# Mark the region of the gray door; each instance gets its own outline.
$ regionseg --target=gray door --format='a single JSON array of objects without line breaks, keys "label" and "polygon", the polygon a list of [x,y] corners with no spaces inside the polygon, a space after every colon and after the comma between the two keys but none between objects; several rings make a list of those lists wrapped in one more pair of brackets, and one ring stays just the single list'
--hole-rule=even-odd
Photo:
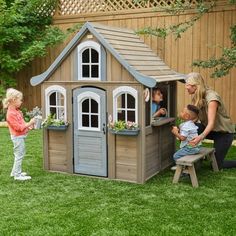
[{"label": "gray door", "polygon": [[106,137],[106,99],[105,92],[99,89],[86,87],[87,88],[81,88],[74,90],[73,95],[73,102],[74,100],[73,108],[74,130],[74,172],[76,173],[92,175],[103,176],[107,176],[107,160]]}]

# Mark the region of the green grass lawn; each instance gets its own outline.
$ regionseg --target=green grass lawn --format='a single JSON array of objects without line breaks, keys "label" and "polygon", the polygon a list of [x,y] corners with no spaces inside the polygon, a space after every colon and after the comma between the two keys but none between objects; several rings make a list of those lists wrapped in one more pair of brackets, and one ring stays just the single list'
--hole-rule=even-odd
[{"label": "green grass lawn", "polygon": [[[209,163],[205,163],[201,169],[197,172],[200,186],[199,188],[192,188],[189,180],[185,179],[176,185],[172,184],[173,171],[167,170],[159,174],[143,185],[58,173],[45,172],[42,167],[42,131],[32,131],[26,140],[27,154],[23,162],[23,170],[28,172],[32,176],[32,180],[24,182],[14,181],[10,176],[13,161],[12,152],[12,145],[7,128],[0,128],[0,146],[1,150],[0,165],[0,210],[1,214],[0,223],[0,235],[58,235],[110,235],[114,236],[137,235],[219,235],[236,236],[236,169],[226,170],[216,173],[212,172]],[[236,147],[232,147],[229,154],[229,158],[236,157]]]}]

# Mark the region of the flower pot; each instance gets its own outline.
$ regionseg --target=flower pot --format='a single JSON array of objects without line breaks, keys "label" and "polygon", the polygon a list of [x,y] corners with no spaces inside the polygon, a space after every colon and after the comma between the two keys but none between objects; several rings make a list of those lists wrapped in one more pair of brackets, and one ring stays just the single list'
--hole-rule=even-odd
[{"label": "flower pot", "polygon": [[132,136],[137,136],[139,133],[140,129],[129,129],[131,130],[127,129],[121,130],[118,131],[113,129],[109,129],[109,132],[116,135]]},{"label": "flower pot", "polygon": [[58,126],[52,125],[48,125],[50,126],[45,127],[46,129],[51,130],[63,131],[67,129],[68,127],[68,125],[62,125]]}]

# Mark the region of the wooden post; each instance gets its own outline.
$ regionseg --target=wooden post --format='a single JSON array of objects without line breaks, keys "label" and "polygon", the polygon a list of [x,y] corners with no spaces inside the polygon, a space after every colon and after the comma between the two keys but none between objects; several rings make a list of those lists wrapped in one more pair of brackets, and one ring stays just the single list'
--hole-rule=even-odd
[{"label": "wooden post", "polygon": [[211,160],[213,171],[217,172],[218,171],[219,171],[218,165],[216,160],[214,152],[213,152],[209,154],[209,159]]},{"label": "wooden post", "polygon": [[189,165],[188,169],[190,176],[193,188],[194,187],[198,187],[199,186],[198,183],[197,177],[194,165],[190,166]]},{"label": "wooden post", "polygon": [[174,183],[178,183],[180,177],[183,169],[183,166],[181,165],[177,165],[177,167],[174,175],[173,182]]}]

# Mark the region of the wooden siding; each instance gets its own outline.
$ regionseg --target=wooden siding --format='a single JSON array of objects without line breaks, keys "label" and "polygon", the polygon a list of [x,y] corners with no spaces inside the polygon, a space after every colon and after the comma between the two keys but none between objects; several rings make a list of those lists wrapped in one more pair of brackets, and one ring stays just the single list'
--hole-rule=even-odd
[{"label": "wooden siding", "polygon": [[67,152],[66,137],[66,132],[59,131],[55,131],[49,130],[48,133],[48,160],[49,170],[62,171],[64,171],[68,172]]},{"label": "wooden siding", "polygon": [[[236,98],[235,88],[236,90],[236,69],[231,70],[230,74],[220,79],[214,79],[210,78],[211,69],[200,69],[191,67],[191,62],[196,59],[208,59],[213,56],[221,56],[221,47],[230,46],[230,26],[236,23],[236,7],[228,4],[224,1],[218,1],[217,6],[209,13],[205,15],[176,42],[174,36],[168,36],[165,40],[154,37],[140,36],[165,62],[169,67],[178,72],[183,73],[188,73],[192,71],[200,72],[206,79],[208,84],[216,90],[222,97],[228,111],[236,124],[236,110],[234,109],[233,102]],[[193,10],[187,13],[179,16],[172,16],[162,12],[155,12],[151,9],[137,9],[114,12],[99,13],[72,15],[55,15],[54,20],[55,24],[65,29],[71,26],[75,23],[83,23],[87,21],[91,21],[112,26],[124,27],[136,30],[146,26],[166,26],[180,22],[194,16]],[[41,59],[37,59],[27,68],[18,73],[17,78],[19,79],[18,88],[24,92],[25,98],[25,106],[30,109],[37,105],[41,106],[40,95],[41,91],[40,86],[33,87],[29,85],[29,79],[33,76],[44,72],[59,54],[67,43],[66,42],[53,49],[49,50],[49,55],[45,58]],[[186,104],[190,102],[190,97],[186,92],[183,84],[178,83],[177,93],[178,101],[178,111]],[[113,62],[114,66],[110,73],[114,72],[113,79],[118,80],[118,73],[128,73],[126,72],[121,72],[121,68]],[[61,71],[62,74],[67,72]]]},{"label": "wooden siding", "polygon": [[116,149],[115,155],[116,161],[116,179],[126,180],[136,182],[137,180],[137,153],[138,149],[137,144],[137,139],[136,137],[116,135],[115,149]]},{"label": "wooden siding", "polygon": [[145,180],[149,179],[151,177],[160,171],[163,170],[169,166],[173,163],[173,156],[175,149],[175,139],[171,132],[171,127],[172,125],[173,124],[169,123],[164,125],[155,127],[147,127],[146,129],[145,148]]},{"label": "wooden siding", "polygon": [[[145,139],[146,146],[145,151],[145,179],[147,179],[152,176],[156,174],[157,172],[161,170],[161,160],[158,154],[159,153],[158,151],[160,147],[160,143],[158,141],[158,134],[155,132],[148,132]],[[153,128],[149,127],[145,129],[147,133],[147,129],[148,130]]]}]

